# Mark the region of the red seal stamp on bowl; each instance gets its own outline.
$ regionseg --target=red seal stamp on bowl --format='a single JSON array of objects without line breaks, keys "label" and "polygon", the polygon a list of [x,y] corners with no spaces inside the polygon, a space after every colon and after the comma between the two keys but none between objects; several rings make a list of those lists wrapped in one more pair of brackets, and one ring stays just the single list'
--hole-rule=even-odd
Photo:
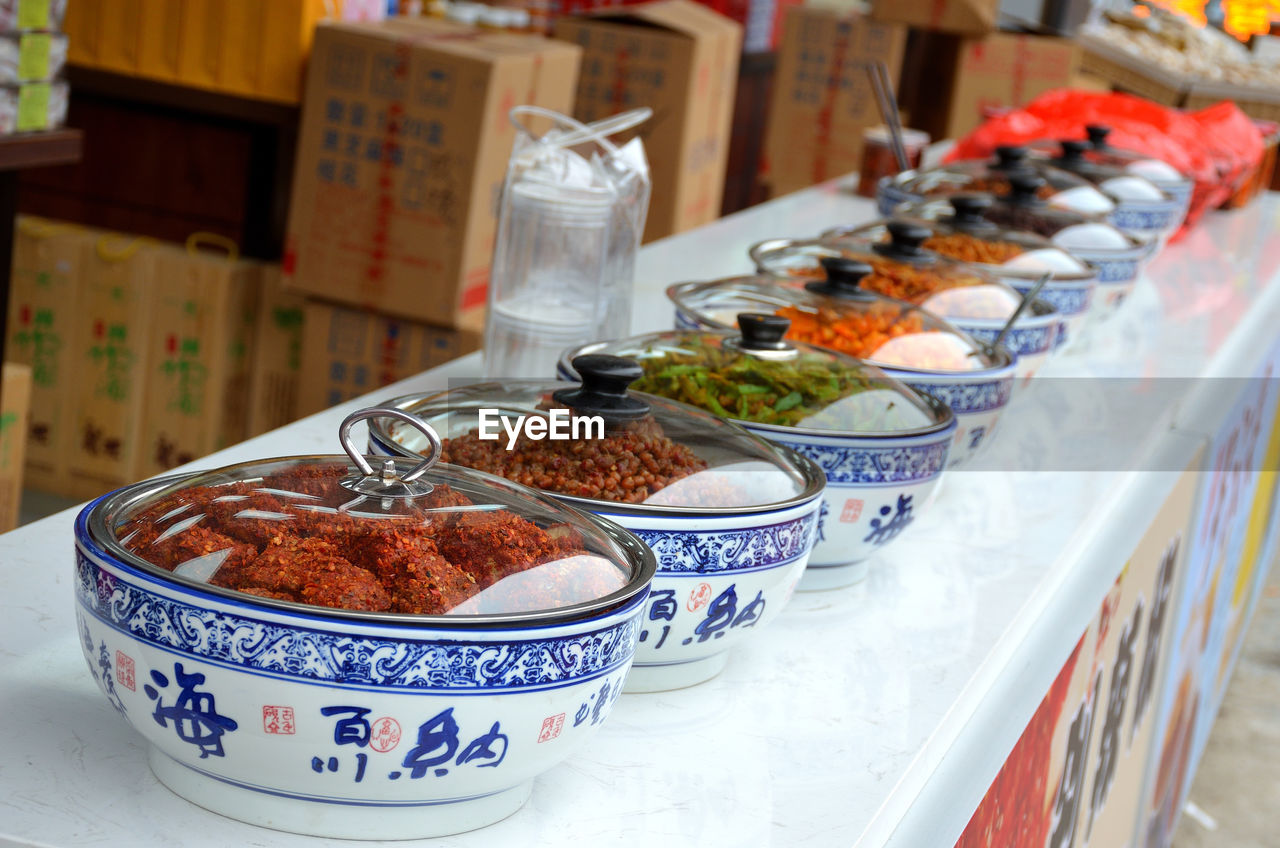
[{"label": "red seal stamp on bowl", "polygon": [[136,691],[135,670],[135,663],[132,657],[120,651],[116,651],[116,677],[118,684],[131,691]]},{"label": "red seal stamp on bowl", "polygon": [[263,728],[265,733],[277,735],[293,735],[296,731],[295,717],[293,708],[289,706],[269,705],[264,705],[262,709],[263,715]]},{"label": "red seal stamp on bowl", "polygon": [[397,746],[401,738],[402,733],[400,725],[393,717],[383,717],[372,722],[369,745],[373,750],[384,753],[393,749]]},{"label": "red seal stamp on bowl", "polygon": [[545,718],[541,726],[537,742],[541,743],[549,741],[559,736],[563,728],[565,720],[565,713],[559,713],[559,714]]},{"label": "red seal stamp on bowl", "polygon": [[711,601],[712,590],[710,585],[704,582],[700,584],[691,591],[687,604],[687,607],[690,612],[696,612],[706,606]]}]

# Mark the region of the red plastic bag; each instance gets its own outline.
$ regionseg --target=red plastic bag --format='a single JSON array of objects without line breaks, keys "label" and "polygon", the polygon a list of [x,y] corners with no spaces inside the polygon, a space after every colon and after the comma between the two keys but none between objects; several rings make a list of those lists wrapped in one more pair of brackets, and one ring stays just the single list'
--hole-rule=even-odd
[{"label": "red plastic bag", "polygon": [[1232,193],[1239,188],[1256,170],[1261,162],[1264,151],[1262,136],[1256,124],[1231,101],[1224,101],[1188,115],[1201,126],[1205,145],[1218,163],[1223,182],[1228,184]]},{"label": "red plastic bag", "polygon": [[1112,127],[1108,142],[1117,147],[1138,151],[1168,163],[1196,181],[1185,227],[1193,225],[1207,209],[1216,207],[1231,194],[1242,178],[1255,169],[1263,151],[1260,134],[1248,118],[1231,103],[1222,103],[1191,115],[1132,95],[1063,89],[1047,92],[1023,107],[988,121],[957,143],[947,160],[989,157],[998,145],[1023,143],[1040,139],[1085,138],[1085,125],[1097,123]]}]

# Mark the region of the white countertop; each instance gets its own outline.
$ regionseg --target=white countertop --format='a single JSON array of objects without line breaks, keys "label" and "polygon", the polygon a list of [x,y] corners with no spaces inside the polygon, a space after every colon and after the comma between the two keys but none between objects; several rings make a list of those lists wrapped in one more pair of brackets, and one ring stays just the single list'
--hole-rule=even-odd
[{"label": "white countertop", "polygon": [[[1246,376],[1275,340],[1280,320],[1280,196],[1267,195],[1244,211],[1211,214],[1188,239],[1165,250],[1119,315],[1098,330],[1088,351],[1060,355],[1005,413],[995,452],[971,470],[948,474],[937,503],[874,562],[867,582],[845,590],[799,594],[775,624],[733,654],[721,676],[698,687],[669,693],[624,696],[590,748],[538,779],[527,807],[495,826],[432,843],[451,846],[542,845],[723,845],[951,845],[1083,629],[1174,477],[1159,471],[1190,455],[1195,441],[1168,432],[1184,394],[1200,390],[1207,376]],[[136,736],[99,694],[80,653],[73,619],[71,510],[0,537],[0,845],[301,845],[327,842],[247,826],[204,811],[171,794],[151,776]],[[765,237],[807,234],[872,217],[872,205],[828,185],[777,200],[642,250],[634,321],[637,331],[671,327],[672,311],[661,291],[670,282],[749,272],[746,246]],[[349,411],[398,393],[446,387],[448,378],[478,375],[481,361],[474,355],[201,460],[199,468],[279,454],[336,452],[336,424]],[[1113,430],[1115,454],[1133,470],[1071,470],[1096,453],[1099,428]],[[1086,412],[1061,409],[1064,396],[1095,399]],[[1143,392],[1112,378],[1146,378]]]}]

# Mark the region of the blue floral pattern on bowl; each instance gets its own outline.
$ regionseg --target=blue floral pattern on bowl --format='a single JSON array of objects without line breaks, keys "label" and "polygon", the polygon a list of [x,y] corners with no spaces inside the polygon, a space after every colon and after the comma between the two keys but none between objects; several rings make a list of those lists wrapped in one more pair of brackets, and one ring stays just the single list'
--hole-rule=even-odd
[{"label": "blue floral pattern on bowl", "polygon": [[609,628],[558,639],[511,640],[496,651],[491,643],[459,639],[411,641],[357,637],[316,627],[277,624],[247,615],[235,615],[174,600],[112,575],[80,553],[77,557],[77,599],[86,613],[140,641],[209,662],[294,679],[398,689],[425,689],[449,691],[524,689],[555,686],[608,673],[628,663],[634,651],[637,627],[633,619]]},{"label": "blue floral pattern on bowl", "polygon": [[809,444],[779,440],[779,444],[784,444],[811,459],[826,472],[829,485],[894,485],[932,479],[940,474],[945,467],[948,445],[946,441],[913,445],[903,445],[880,448]]},{"label": "blue floral pattern on bowl", "polygon": [[638,528],[632,531],[655,553],[660,574],[703,574],[753,571],[786,565],[809,553],[813,545],[817,514],[811,513],[785,522],[738,530],[701,532],[689,530],[667,531]]}]

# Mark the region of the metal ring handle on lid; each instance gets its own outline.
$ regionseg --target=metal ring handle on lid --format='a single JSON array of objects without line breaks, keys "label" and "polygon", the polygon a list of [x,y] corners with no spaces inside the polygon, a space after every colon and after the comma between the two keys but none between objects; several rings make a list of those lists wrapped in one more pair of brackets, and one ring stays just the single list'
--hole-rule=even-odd
[{"label": "metal ring handle on lid", "polygon": [[379,476],[356,446],[351,436],[351,429],[358,422],[375,418],[392,418],[412,425],[427,438],[430,448],[422,462],[403,475],[395,475],[395,461],[388,460],[384,465],[381,476],[384,483],[389,484],[396,482],[404,484],[413,483],[438,461],[443,451],[442,441],[436,431],[422,419],[402,410],[386,407],[375,407],[357,411],[347,416],[339,426],[339,437],[343,449],[366,478]]}]

